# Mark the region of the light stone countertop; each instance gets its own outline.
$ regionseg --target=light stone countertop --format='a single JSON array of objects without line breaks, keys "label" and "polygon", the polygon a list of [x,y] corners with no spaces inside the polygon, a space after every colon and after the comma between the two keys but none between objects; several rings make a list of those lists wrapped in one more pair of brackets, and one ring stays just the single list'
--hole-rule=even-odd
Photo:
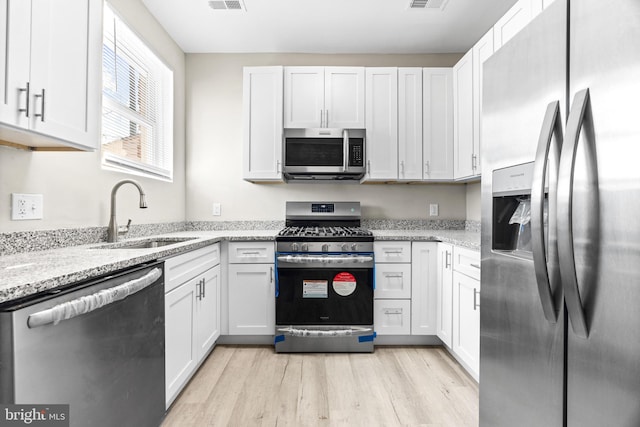
[{"label": "light stone countertop", "polygon": [[[29,252],[0,256],[0,303],[9,301],[97,277],[146,262],[175,255],[209,245],[224,240],[233,241],[274,240],[278,230],[218,230],[214,231],[184,231],[127,240],[118,244],[98,243],[33,252]],[[374,240],[441,241],[477,250],[480,248],[480,233],[461,230],[373,230]],[[109,247],[137,241],[142,242],[159,238],[182,238],[183,236],[194,239],[158,248],[138,249],[114,249]]]}]

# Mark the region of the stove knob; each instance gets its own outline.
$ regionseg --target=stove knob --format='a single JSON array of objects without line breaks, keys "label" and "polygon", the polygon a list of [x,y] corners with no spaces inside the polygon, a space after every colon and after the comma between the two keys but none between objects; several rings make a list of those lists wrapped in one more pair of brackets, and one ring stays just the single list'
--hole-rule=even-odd
[{"label": "stove knob", "polygon": [[299,246],[298,243],[292,243],[291,245],[291,249],[293,252],[297,252],[299,250]]},{"label": "stove knob", "polygon": [[308,251],[309,249],[309,248],[307,243],[303,243],[302,246],[302,248],[301,248],[303,252]]},{"label": "stove knob", "polygon": [[358,244],[357,243],[353,243],[351,246],[352,251],[356,251],[358,246]]},{"label": "stove knob", "polygon": [[349,249],[349,245],[347,243],[343,243],[341,246],[341,250],[344,252],[348,251]]},{"label": "stove knob", "polygon": [[328,252],[329,250],[329,245],[327,244],[323,244],[321,250],[324,252]]}]

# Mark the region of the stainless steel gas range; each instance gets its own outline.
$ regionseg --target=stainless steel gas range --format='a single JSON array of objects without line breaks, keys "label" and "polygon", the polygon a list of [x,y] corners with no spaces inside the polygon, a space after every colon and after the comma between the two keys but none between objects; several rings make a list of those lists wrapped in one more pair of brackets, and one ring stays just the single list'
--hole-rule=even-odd
[{"label": "stainless steel gas range", "polygon": [[375,335],[373,324],[374,260],[372,233],[360,227],[361,208],[359,202],[286,202],[286,226],[276,238],[276,327],[275,346],[276,352],[373,352],[373,342]]}]

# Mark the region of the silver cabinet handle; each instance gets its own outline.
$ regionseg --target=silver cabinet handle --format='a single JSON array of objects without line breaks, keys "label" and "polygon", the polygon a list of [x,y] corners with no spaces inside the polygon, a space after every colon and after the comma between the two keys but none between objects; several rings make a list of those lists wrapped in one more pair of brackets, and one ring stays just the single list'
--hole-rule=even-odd
[{"label": "silver cabinet handle", "polygon": [[329,109],[325,110],[325,127],[329,128],[329,115],[328,110]]},{"label": "silver cabinet handle", "polygon": [[241,253],[241,256],[259,256],[260,254],[260,252],[258,251],[246,251]]},{"label": "silver cabinet handle", "polygon": [[274,281],[274,269],[272,265],[270,268],[270,283],[273,283]]},{"label": "silver cabinet handle", "polygon": [[400,163],[401,173],[404,178],[405,172],[405,166],[404,161],[401,161]]},{"label": "silver cabinet handle", "polygon": [[473,305],[474,303],[473,310],[476,311],[480,306],[480,305],[478,301],[478,296],[480,292],[475,288],[474,287],[474,292]]},{"label": "silver cabinet handle", "polygon": [[451,268],[451,259],[450,261],[451,254],[449,251],[445,251],[445,267],[446,269]]},{"label": "silver cabinet handle", "polygon": [[320,111],[321,117],[320,117],[321,119],[320,128],[323,128],[324,126],[324,113],[322,108]]},{"label": "silver cabinet handle", "polygon": [[201,281],[201,286],[202,298],[204,299],[206,296],[206,280],[204,277]]},{"label": "silver cabinet handle", "polygon": [[384,277],[389,278],[403,278],[403,274],[401,273],[384,273]]},{"label": "silver cabinet handle", "polygon": [[[563,140],[559,101],[555,101],[548,104],[540,133],[535,161],[531,194],[531,222],[532,236],[531,236],[534,267],[539,297],[545,318],[552,323],[557,323],[557,311],[554,304],[549,274],[547,266],[547,257],[545,245],[544,212],[545,179],[549,166],[551,169],[550,179],[555,180],[558,172],[558,161]],[[550,219],[555,218],[555,201],[554,197],[549,197],[549,203],[550,211],[548,216]],[[555,195],[553,183],[549,182],[549,196]],[[552,145],[554,133],[556,143]],[[548,165],[549,161],[553,161],[553,165]],[[550,240],[555,244],[555,239]]]},{"label": "silver cabinet handle", "polygon": [[196,296],[195,296],[197,300],[201,300],[202,298],[202,292],[201,285],[202,287],[202,282],[201,280],[196,283]]},{"label": "silver cabinet handle", "polygon": [[474,268],[479,269],[481,268],[479,264],[471,263],[470,266]]},{"label": "silver cabinet handle", "polygon": [[[572,207],[574,172],[578,141],[582,128],[586,121],[591,119],[589,90],[585,89],[577,93],[574,98],[572,108],[568,117],[566,139],[561,151],[558,184],[558,205],[557,209],[558,237],[558,250],[560,273],[568,313],[574,333],[580,337],[587,338],[589,333],[585,317],[578,285],[575,261],[572,215],[573,211]],[[595,156],[593,146],[589,155]],[[590,167],[595,166],[595,159],[591,158],[594,163]],[[593,185],[593,189],[597,189],[597,185]]]},{"label": "silver cabinet handle", "polygon": [[41,98],[41,112],[39,113],[35,113],[34,116],[36,117],[40,117],[41,122],[45,122],[45,89],[43,88],[41,92],[41,94],[36,94],[35,93],[34,98]]},{"label": "silver cabinet handle", "polygon": [[282,169],[281,171],[281,162],[279,159],[276,164],[276,173],[281,173]]},{"label": "silver cabinet handle", "polygon": [[26,103],[25,108],[19,108],[18,111],[20,112],[24,112],[26,117],[29,118],[29,114],[30,96],[30,84],[28,81],[25,88],[18,88],[19,92],[26,92]]},{"label": "silver cabinet handle", "polygon": [[389,315],[402,315],[402,309],[398,308],[392,309],[394,308],[390,308],[388,309],[384,309],[383,312],[384,314]]},{"label": "silver cabinet handle", "polygon": [[113,287],[101,290],[93,294],[87,295],[62,303],[48,309],[32,314],[28,317],[27,324],[29,328],[34,328],[40,326],[51,324],[57,325],[60,321],[71,319],[84,314],[92,312],[105,306],[124,299],[138,292],[156,282],[162,275],[162,270],[159,268],[154,268],[145,275],[141,277]]},{"label": "silver cabinet handle", "polygon": [[370,162],[371,164],[370,160],[367,160],[367,174],[369,174],[370,176],[371,172],[371,167]]},{"label": "silver cabinet handle", "polygon": [[427,161],[425,163],[425,175],[430,175],[430,163],[431,162]]},{"label": "silver cabinet handle", "polygon": [[477,168],[476,161],[477,163],[477,156],[478,155],[474,154],[472,156],[472,169],[474,172]]}]

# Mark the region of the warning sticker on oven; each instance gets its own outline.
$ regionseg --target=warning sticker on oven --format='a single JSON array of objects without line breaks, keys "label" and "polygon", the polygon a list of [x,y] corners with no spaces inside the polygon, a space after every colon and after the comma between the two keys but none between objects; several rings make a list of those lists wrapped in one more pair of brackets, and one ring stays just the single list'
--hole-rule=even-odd
[{"label": "warning sticker on oven", "polygon": [[328,298],[328,280],[303,280],[303,298]]},{"label": "warning sticker on oven", "polygon": [[354,293],[356,288],[356,279],[351,273],[347,272],[341,272],[336,275],[333,280],[332,285],[335,292],[339,295],[344,296],[348,296]]}]

